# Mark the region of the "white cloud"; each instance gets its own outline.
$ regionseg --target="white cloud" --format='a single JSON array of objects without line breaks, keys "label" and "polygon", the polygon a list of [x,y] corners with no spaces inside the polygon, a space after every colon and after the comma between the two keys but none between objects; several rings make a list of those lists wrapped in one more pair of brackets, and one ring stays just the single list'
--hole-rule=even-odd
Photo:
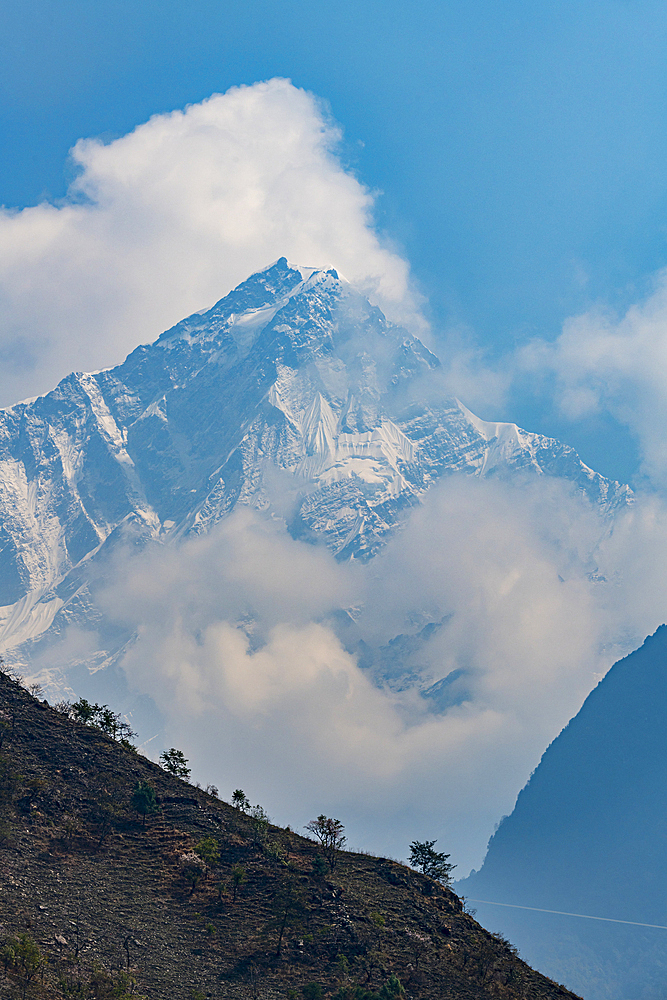
[{"label": "white cloud", "polygon": [[664,429],[667,424],[667,270],[656,276],[652,293],[643,301],[631,306],[623,316],[617,317],[599,309],[568,319],[555,343],[537,340],[519,352],[516,360],[518,371],[533,373],[538,379],[555,374],[554,400],[564,416],[574,421],[592,413],[607,411],[636,434],[643,460],[643,470],[653,483],[663,489],[667,484],[667,438]]},{"label": "white cloud", "polygon": [[374,197],[336,158],[341,132],[315,97],[280,78],[246,87],[238,87],[180,111],[155,116],[128,134],[106,145],[96,140],[80,140],[71,153],[80,172],[62,205],[45,204],[0,214],[0,353],[3,362],[0,402],[8,406],[21,396],[45,391],[71,370],[89,370],[115,364],[139,343],[146,343],[189,313],[212,304],[250,274],[283,255],[301,265],[335,265],[349,280],[360,283],[391,316],[422,325],[410,289],[407,263],[378,237],[373,222]]},{"label": "white cloud", "polygon": [[[342,817],[354,843],[401,856],[413,837],[437,837],[463,871],[479,862],[495,821],[508,810],[546,745],[575,712],[601,673],[660,623],[667,593],[661,572],[667,553],[664,510],[654,501],[639,504],[611,532],[589,505],[561,482],[546,480],[509,484],[454,476],[432,492],[401,534],[369,565],[338,565],[326,550],[294,541],[277,524],[248,511],[238,511],[206,537],[128,557],[116,573],[117,585],[106,593],[106,612],[139,630],[139,639],[122,663],[132,687],[155,698],[166,719],[166,739],[184,748],[201,780],[216,782],[225,795],[238,785],[282,822],[303,823],[322,810]],[[415,621],[449,619],[415,655],[405,654],[401,665],[411,678],[402,691],[376,683],[372,671],[360,668],[353,644],[339,634],[332,611],[356,605],[358,637],[377,648],[399,633],[416,632]],[[435,682],[455,670],[464,672],[452,685],[453,703],[438,714],[416,691],[417,682]]]}]

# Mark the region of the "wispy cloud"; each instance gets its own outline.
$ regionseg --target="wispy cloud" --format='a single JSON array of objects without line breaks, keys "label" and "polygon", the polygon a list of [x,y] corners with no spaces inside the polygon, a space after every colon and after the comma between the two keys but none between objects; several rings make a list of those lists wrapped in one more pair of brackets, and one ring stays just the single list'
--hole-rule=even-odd
[{"label": "wispy cloud", "polygon": [[633,305],[621,317],[599,308],[571,318],[565,323],[561,335],[553,342],[537,339],[517,354],[516,367],[519,372],[529,372],[538,378],[555,377],[553,391],[555,403],[565,417],[575,420],[592,413],[608,412],[634,432],[638,439],[645,473],[654,484],[664,488],[667,484],[667,439],[664,430],[667,420],[667,271],[655,275],[653,290],[645,299]]}]

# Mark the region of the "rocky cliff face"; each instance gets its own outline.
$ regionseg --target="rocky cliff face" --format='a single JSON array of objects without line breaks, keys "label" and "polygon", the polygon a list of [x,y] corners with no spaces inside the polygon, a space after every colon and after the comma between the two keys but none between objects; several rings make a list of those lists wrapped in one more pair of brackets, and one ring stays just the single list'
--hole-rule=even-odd
[{"label": "rocky cliff face", "polygon": [[0,412],[0,649],[28,659],[37,637],[57,634],[71,622],[90,622],[97,614],[90,592],[91,567],[123,537],[169,540],[207,530],[241,503],[286,515],[293,535],[323,539],[340,559],[370,559],[427,489],[442,477],[455,471],[478,475],[550,474],[567,478],[610,516],[632,498],[628,487],[604,479],[585,466],[570,447],[511,425],[480,421],[456,399],[443,399],[438,389],[438,360],[420,341],[394,326],[334,272],[295,267],[283,259],[252,277],[207,311],[187,318],[150,345],[138,347],[119,367],[91,374],[73,373],[48,394]]}]

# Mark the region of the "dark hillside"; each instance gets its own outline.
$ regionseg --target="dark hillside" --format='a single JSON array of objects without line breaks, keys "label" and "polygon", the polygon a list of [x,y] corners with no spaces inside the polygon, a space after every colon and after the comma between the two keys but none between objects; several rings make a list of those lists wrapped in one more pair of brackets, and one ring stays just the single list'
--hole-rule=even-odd
[{"label": "dark hillside", "polygon": [[[463,909],[454,893],[394,861],[341,851],[331,872],[311,840],[252,819],[209,794],[175,778],[95,729],[73,721],[33,697],[9,677],[0,674],[0,799],[3,808],[0,835],[0,997],[97,998],[132,996],[169,1000],[201,1000],[205,998],[311,998],[335,996],[341,1000],[387,1000],[402,995],[396,976],[410,998],[551,998],[573,996],[523,963],[503,939],[488,934]],[[151,783],[160,809],[143,824],[129,803],[138,782]],[[198,881],[193,852],[206,837],[220,852]]]}]

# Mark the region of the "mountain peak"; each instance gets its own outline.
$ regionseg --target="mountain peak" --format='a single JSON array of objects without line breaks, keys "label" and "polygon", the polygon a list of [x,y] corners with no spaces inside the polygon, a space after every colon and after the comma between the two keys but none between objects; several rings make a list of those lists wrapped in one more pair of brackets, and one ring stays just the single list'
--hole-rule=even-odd
[{"label": "mountain peak", "polygon": [[120,366],[88,375],[69,376],[52,392],[0,414],[0,650],[16,649],[37,638],[76,620],[84,629],[91,610],[90,594],[83,600],[93,562],[103,558],[127,531],[162,540],[207,531],[239,505],[273,508],[273,468],[294,479],[295,508],[287,517],[292,535],[324,542],[339,559],[371,559],[433,484],[455,471],[477,476],[554,475],[567,478],[608,516],[628,502],[631,491],[588,470],[571,447],[508,424],[486,424],[456,401],[434,391],[439,361],[416,339],[392,324],[333,269],[297,267],[283,257],[244,281],[211,308],[186,318],[151,344],[138,347]]},{"label": "mountain peak", "polygon": [[218,339],[222,331],[229,333],[239,349],[243,351],[254,341],[255,335],[271,321],[279,310],[284,308],[293,297],[317,291],[334,294],[350,284],[338,275],[335,269],[312,268],[293,265],[284,256],[272,264],[252,275],[208,309],[198,311],[180,322],[159,337],[157,343],[163,346],[170,346],[177,340],[189,341]]},{"label": "mountain peak", "polygon": [[324,265],[316,267],[308,267],[291,262],[284,256],[256,272],[247,280],[251,280],[258,275],[264,274],[268,275],[281,274],[288,272],[298,272],[301,276],[301,280],[305,282],[316,274],[330,274],[337,279],[346,281],[331,265]]}]

